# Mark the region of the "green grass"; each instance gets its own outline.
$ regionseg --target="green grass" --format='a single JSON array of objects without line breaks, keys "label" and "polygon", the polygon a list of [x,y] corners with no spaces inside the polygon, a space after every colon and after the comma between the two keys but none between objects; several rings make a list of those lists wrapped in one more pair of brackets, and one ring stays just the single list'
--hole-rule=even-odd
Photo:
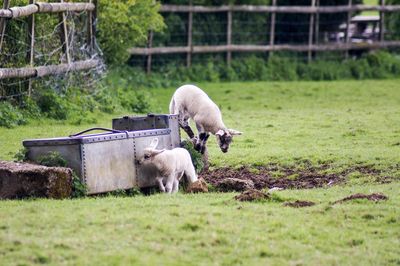
[{"label": "green grass", "polygon": [[[363,3],[365,5],[370,5],[374,6],[375,5],[379,5],[379,1],[377,0],[364,0]],[[364,11],[360,14],[366,16],[372,16],[379,15],[379,12],[375,11]]]},{"label": "green grass", "polygon": [[[260,265],[399,265],[400,234],[399,183],[396,184],[347,187],[338,187],[327,189],[282,191],[277,193],[277,197],[287,200],[310,200],[316,202],[316,206],[297,209],[283,206],[283,202],[243,203],[233,200],[234,193],[191,195],[180,194],[172,196],[160,194],[146,197],[122,198],[109,197],[59,201],[53,200],[5,201],[0,203],[0,260],[3,265],[59,264],[83,265]],[[329,203],[356,192],[384,192],[390,200],[377,203],[361,200],[334,205]]]},{"label": "green grass", "polygon": [[[228,154],[220,153],[214,137],[210,137],[209,144],[211,163],[216,166],[261,165],[271,162],[286,164],[295,162],[302,158],[317,163],[333,161],[338,164],[366,163],[386,167],[399,162],[400,143],[400,80],[384,80],[376,81],[297,82],[209,83],[199,84],[221,108],[226,126],[243,131],[243,135],[235,138]],[[74,126],[64,122],[56,122],[47,120],[11,129],[0,128],[0,158],[10,160],[20,147],[23,139],[32,138],[65,136],[86,128],[96,126],[111,127],[111,118],[122,114],[102,115],[98,117],[99,123]],[[157,104],[155,111],[168,112],[168,104],[175,88],[151,90]]]},{"label": "green grass", "polygon": [[[137,264],[188,265],[280,265],[285,264],[326,265],[399,265],[400,233],[399,182],[382,185],[369,180],[366,184],[359,181],[363,173],[353,172],[346,186],[337,186],[327,189],[276,191],[276,197],[286,200],[310,200],[318,203],[313,207],[298,209],[282,206],[282,202],[242,203],[234,201],[232,193],[193,195],[178,194],[173,196],[159,195],[120,198],[108,197],[58,201],[50,200],[0,201],[0,263],[6,265],[42,264],[99,265]],[[199,84],[220,106],[227,126],[243,131],[243,135],[235,138],[228,154],[221,154],[213,137],[209,141],[210,160],[213,166],[264,165],[270,163],[288,165],[307,160],[316,165],[330,163],[330,171],[359,164],[373,165],[391,176],[400,177],[399,163],[400,145],[400,80],[382,80],[378,81],[214,83]],[[22,139],[63,136],[94,126],[111,127],[111,118],[125,113],[99,115],[97,124],[71,125],[67,122],[47,120],[33,121],[28,125],[10,129],[0,128],[0,158],[9,160],[20,148]],[[361,200],[330,206],[331,202],[354,193],[368,193],[381,192],[390,197],[388,201],[377,203]],[[167,112],[169,100],[174,89],[151,89],[156,105],[154,111]]]}]

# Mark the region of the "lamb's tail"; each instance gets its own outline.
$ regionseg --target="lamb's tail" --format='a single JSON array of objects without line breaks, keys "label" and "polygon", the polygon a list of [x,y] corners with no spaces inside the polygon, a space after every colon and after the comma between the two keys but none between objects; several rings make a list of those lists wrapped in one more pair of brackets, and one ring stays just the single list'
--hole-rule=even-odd
[{"label": "lamb's tail", "polygon": [[174,98],[172,98],[170,103],[169,108],[170,114],[176,114],[179,112],[176,112],[175,107],[175,102]]}]

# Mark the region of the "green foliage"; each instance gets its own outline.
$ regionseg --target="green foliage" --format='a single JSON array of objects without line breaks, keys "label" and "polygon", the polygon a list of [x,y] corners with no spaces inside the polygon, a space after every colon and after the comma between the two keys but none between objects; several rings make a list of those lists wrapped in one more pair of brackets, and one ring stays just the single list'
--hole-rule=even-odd
[{"label": "green foliage", "polygon": [[[399,40],[400,36],[400,12],[387,12],[389,13],[385,13],[385,27],[387,31],[388,32],[389,32],[388,36],[385,36],[385,38],[389,38],[392,40]],[[400,0],[388,0],[384,3],[387,5],[398,5],[400,4]]]},{"label": "green foliage", "polygon": [[26,124],[28,122],[27,121],[24,117],[23,113],[17,108],[13,106],[10,102],[0,102],[0,127],[4,127],[11,128],[20,125]]},{"label": "green foliage", "polygon": [[40,156],[37,161],[40,165],[42,165],[50,167],[67,167],[68,164],[66,160],[62,157],[60,153],[55,151],[53,152],[49,152],[45,155]]},{"label": "green foliage", "polygon": [[102,0],[99,1],[98,22],[98,39],[107,62],[113,64],[123,64],[129,56],[127,49],[136,45],[145,43],[149,29],[157,31],[163,28],[162,18],[158,13],[159,5],[152,1],[146,0]]},{"label": "green foliage", "polygon": [[23,162],[28,160],[28,154],[29,150],[26,148],[24,147],[22,148],[16,152],[13,158],[17,161],[19,161]]},{"label": "green foliage", "polygon": [[41,94],[37,96],[37,104],[40,109],[40,111],[46,115],[47,117],[55,119],[64,120],[68,118],[69,104],[68,100],[64,97],[59,95],[55,92],[52,90],[48,90],[41,93]]},{"label": "green foliage", "polygon": [[120,189],[113,191],[105,193],[104,196],[122,197],[133,197],[137,196],[142,195],[142,193],[139,188],[135,187],[133,187],[133,188],[125,190],[126,189]]},{"label": "green foliage", "polygon": [[[97,120],[96,113],[102,112],[110,114],[118,111],[122,112],[137,113],[141,114],[159,111],[154,109],[156,105],[150,92],[142,89],[133,89],[142,85],[133,84],[135,86],[130,85],[130,80],[123,84],[114,84],[123,79],[118,77],[113,81],[113,74],[108,80],[109,84],[99,84],[98,89],[94,92],[83,90],[77,87],[70,87],[66,92],[56,92],[52,89],[42,89],[30,98],[26,97],[22,98],[20,103],[0,102],[0,127],[6,127],[10,128],[18,125],[22,125],[27,123],[29,119],[47,118],[66,121],[71,124],[78,125],[86,123],[96,123]],[[119,86],[113,90],[114,86]],[[158,80],[155,84],[159,84]]]},{"label": "green foliage", "polygon": [[202,154],[195,150],[192,142],[188,140],[184,140],[181,145],[184,148],[188,151],[191,157],[192,161],[192,162],[197,173],[199,173],[203,170],[204,166],[204,164]]},{"label": "green foliage", "polygon": [[72,184],[72,193],[71,197],[74,198],[81,198],[86,196],[87,194],[87,185],[74,173],[73,172],[72,179],[73,177]]},{"label": "green foliage", "polygon": [[131,112],[144,114],[145,113],[149,113],[152,111],[152,107],[151,103],[152,101],[148,92],[142,91],[137,91],[131,90],[129,91],[125,91],[118,94],[122,107]]},{"label": "green foliage", "polygon": [[161,67],[150,75],[146,75],[143,70],[127,67],[124,72],[130,73],[130,77],[127,81],[133,86],[137,87],[141,86],[154,88],[165,87],[176,87],[183,83],[211,81],[211,82],[226,81],[285,81],[308,80],[330,80],[353,79],[395,78],[400,76],[400,55],[383,51],[366,53],[360,59],[351,59],[343,61],[338,60],[336,61],[320,59],[316,59],[309,63],[303,61],[295,58],[290,58],[290,54],[282,53],[276,53],[267,59],[265,59],[263,54],[256,54],[249,56],[239,56],[232,60],[231,66],[227,66],[223,63],[215,61],[210,61],[206,64],[198,63],[194,63],[191,68],[186,68],[173,63],[169,65]]}]

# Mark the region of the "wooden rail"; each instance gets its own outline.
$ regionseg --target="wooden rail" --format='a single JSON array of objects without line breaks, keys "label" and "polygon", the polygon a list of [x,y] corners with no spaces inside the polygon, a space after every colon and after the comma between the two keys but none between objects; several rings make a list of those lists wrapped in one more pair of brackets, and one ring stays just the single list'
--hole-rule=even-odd
[{"label": "wooden rail", "polygon": [[372,49],[383,48],[400,47],[400,41],[383,41],[385,42],[365,43],[343,43],[320,45],[244,45],[227,45],[205,46],[194,46],[191,48],[186,46],[176,47],[164,47],[142,48],[131,48],[128,50],[130,54],[137,55],[169,54],[174,53],[187,53],[191,51],[193,53],[210,53],[233,52],[259,52],[282,51],[306,52],[310,50],[313,51],[344,51],[349,50]]},{"label": "wooden rail", "polygon": [[45,3],[37,2],[39,3],[32,4],[26,5],[28,6],[13,7],[6,9],[0,9],[0,18],[15,18],[27,16],[38,13],[59,13],[68,11],[73,12],[92,11],[95,9],[95,5],[92,3]]},{"label": "wooden rail", "polygon": [[91,69],[97,67],[101,63],[100,60],[90,59],[88,60],[78,61],[68,64],[64,64],[41,66],[35,67],[13,68],[0,68],[0,79],[13,78],[26,78],[43,77],[51,75],[63,74],[69,72],[79,71],[84,70]]},{"label": "wooden rail", "polygon": [[[380,4],[375,6],[367,5],[353,5],[353,0],[348,0],[347,5],[333,6],[321,6],[320,0],[312,0],[310,6],[277,6],[277,0],[272,0],[272,6],[260,5],[233,5],[211,6],[185,5],[162,5],[159,12],[173,12],[188,13],[188,38],[186,46],[164,47],[152,47],[153,32],[151,33],[147,48],[131,48],[127,51],[133,55],[143,55],[147,56],[147,73],[151,72],[152,55],[157,54],[187,53],[187,67],[191,66],[191,58],[193,53],[226,53],[226,61],[228,65],[231,63],[232,52],[269,52],[270,57],[276,51],[283,51],[306,52],[309,63],[314,55],[313,52],[322,51],[344,51],[347,59],[349,50],[372,49],[400,47],[400,41],[384,41],[384,13],[389,12],[400,12],[400,5],[385,5],[385,0],[380,0]],[[237,45],[232,43],[232,23],[234,12],[270,13],[270,17],[269,40],[267,45]],[[214,13],[218,12],[227,12],[226,31],[226,45],[202,46],[193,46],[192,34],[193,28],[193,13]],[[302,45],[280,44],[275,44],[276,13],[294,13],[309,14],[309,21],[308,40],[307,44]],[[380,11],[380,17],[379,25],[380,35],[378,41],[358,43],[352,43],[350,36],[350,26],[352,15],[359,11]],[[319,44],[320,15],[324,13],[347,13],[346,28],[344,41],[339,43],[323,44]]]},{"label": "wooden rail", "polygon": [[[65,12],[87,12],[88,20],[87,27],[88,31],[87,42],[90,51],[94,50],[96,7],[97,0],[91,0],[85,3],[70,3],[60,0],[60,3],[47,3],[35,2],[35,0],[29,0],[29,4],[25,6],[13,7],[9,8],[9,0],[5,0],[3,7],[0,11],[0,53],[4,40],[6,19],[12,19],[29,16],[28,21],[28,33],[29,49],[27,52],[27,67],[17,68],[0,68],[0,79],[15,78],[28,78],[43,77],[51,75],[55,75],[64,74],[68,72],[80,71],[95,68],[102,62],[96,59],[92,59],[72,62],[69,45],[67,21]],[[62,50],[67,62],[55,65],[34,66],[35,27],[35,15],[40,13],[58,13],[60,21],[60,37],[62,46]],[[30,97],[32,90],[32,80],[29,80],[27,90]]]},{"label": "wooden rail", "polygon": [[189,12],[204,13],[227,12],[245,12],[268,13],[304,13],[308,14],[313,13],[337,13],[346,12],[369,11],[392,12],[400,11],[400,5],[382,5],[378,6],[364,5],[354,5],[350,6],[346,5],[338,6],[274,6],[256,5],[258,6],[250,5],[244,5],[232,6],[228,5],[218,6],[194,6],[172,5],[162,5],[160,11],[163,12]]}]

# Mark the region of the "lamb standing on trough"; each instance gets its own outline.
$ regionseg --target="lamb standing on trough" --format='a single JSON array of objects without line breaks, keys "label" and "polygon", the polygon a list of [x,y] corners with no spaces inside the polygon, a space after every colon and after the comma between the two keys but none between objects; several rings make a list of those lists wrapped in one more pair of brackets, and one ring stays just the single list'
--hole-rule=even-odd
[{"label": "lamb standing on trough", "polygon": [[139,163],[143,165],[147,165],[151,164],[153,166],[157,169],[157,174],[156,178],[160,189],[162,192],[171,193],[176,193],[179,188],[179,181],[182,177],[184,173],[185,174],[190,185],[191,184],[198,180],[189,152],[185,149],[181,148],[175,148],[171,150],[166,150],[164,149],[160,150],[156,149],[158,142],[158,138],[154,138],[151,143],[150,146],[144,149],[144,155]]},{"label": "lamb standing on trough", "polygon": [[193,85],[184,85],[176,90],[170,102],[170,114],[179,114],[179,125],[188,135],[192,139],[194,138],[194,134],[189,125],[189,119],[193,119],[196,125],[198,132],[198,137],[195,149],[204,154],[206,143],[210,133],[214,134],[217,138],[217,141],[222,152],[226,153],[234,135],[240,135],[243,133],[232,129],[228,129],[223,122],[220,110],[216,104],[210,99],[206,93],[199,88]]}]

